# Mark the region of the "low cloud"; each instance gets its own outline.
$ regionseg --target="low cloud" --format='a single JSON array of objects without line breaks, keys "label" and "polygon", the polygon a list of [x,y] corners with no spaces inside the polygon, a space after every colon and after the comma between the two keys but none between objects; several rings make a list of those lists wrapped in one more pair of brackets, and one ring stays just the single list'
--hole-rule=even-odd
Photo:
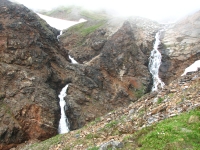
[{"label": "low cloud", "polygon": [[101,9],[105,9],[111,12],[115,12],[117,14],[115,15],[124,16],[138,16],[145,17],[150,19],[157,20],[157,21],[172,18],[179,18],[191,13],[196,12],[194,11],[200,10],[200,1],[198,0],[144,0],[103,0],[99,1],[83,0],[58,0],[54,1],[48,0],[15,0],[20,3],[21,3],[30,8],[34,10],[50,10],[57,7],[62,6],[68,6],[73,5],[85,7],[85,8],[94,10]]}]

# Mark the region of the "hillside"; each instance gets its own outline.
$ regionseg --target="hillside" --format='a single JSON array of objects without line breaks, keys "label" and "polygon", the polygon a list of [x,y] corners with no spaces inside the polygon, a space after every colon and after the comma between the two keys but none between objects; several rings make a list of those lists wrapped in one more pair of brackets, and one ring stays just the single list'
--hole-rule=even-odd
[{"label": "hillside", "polygon": [[200,100],[199,96],[200,84],[200,72],[194,72],[182,77],[180,77],[160,92],[147,94],[138,100],[138,101],[131,104],[127,107],[122,107],[111,112],[104,116],[97,118],[82,128],[63,135],[57,135],[57,136],[40,143],[28,144],[25,146],[19,147],[20,150],[35,150],[39,149],[50,150],[60,149],[73,150],[93,150],[121,149],[125,150],[130,149],[161,149],[165,150],[178,149],[199,149],[200,135],[199,129],[200,123]]},{"label": "hillside", "polygon": [[89,21],[98,20],[100,20],[109,17],[109,15],[103,10],[96,11],[88,10],[84,8],[76,6],[61,6],[63,7],[59,7],[50,11],[48,11],[38,12],[41,13],[41,14],[49,16],[66,20],[74,21],[78,21],[82,18]]},{"label": "hillside", "polygon": [[[60,31],[51,27],[35,13],[22,5],[12,3],[6,0],[0,0],[0,81],[1,85],[0,92],[0,149],[4,150],[11,149],[88,149],[114,149],[114,147],[121,149],[174,149],[198,149],[200,139],[199,126],[199,113],[200,107],[199,90],[200,76],[199,71],[180,76],[186,67],[199,59],[199,23],[200,13],[198,12],[174,24],[164,25],[148,19],[139,17],[121,18],[110,16],[103,12],[93,12],[74,7],[63,8],[46,13],[52,16],[74,20],[86,17],[88,21],[76,25],[66,30],[59,37]],[[153,47],[162,55],[162,63],[157,72],[165,84],[165,88],[158,87],[158,92],[151,92],[153,81],[152,75],[149,70],[149,64]],[[63,112],[66,116],[64,121],[68,120],[70,132],[62,135],[58,135],[59,123]],[[68,88],[62,93],[66,94],[61,101],[67,104],[62,107],[59,106],[60,99],[59,94],[62,88],[67,85]],[[160,37],[154,37],[159,31]],[[79,63],[73,63],[72,57]],[[154,43],[158,43],[156,49]]]}]

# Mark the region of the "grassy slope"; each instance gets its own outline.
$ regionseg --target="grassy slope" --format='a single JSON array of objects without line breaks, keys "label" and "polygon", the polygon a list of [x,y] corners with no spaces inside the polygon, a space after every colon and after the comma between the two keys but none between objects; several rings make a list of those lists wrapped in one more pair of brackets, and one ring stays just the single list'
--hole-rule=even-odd
[{"label": "grassy slope", "polygon": [[[132,134],[126,135],[123,140],[123,148],[119,148],[125,150],[131,149],[152,150],[152,149],[159,150],[184,150],[182,149],[196,150],[200,149],[199,147],[200,143],[200,109],[196,109],[189,112],[184,113],[178,116],[173,117],[160,122],[149,127],[144,128]],[[86,144],[91,146],[90,150],[95,150],[99,147],[92,147],[93,143],[93,138],[98,138],[103,130],[107,132],[112,130],[114,135],[121,134],[116,130],[114,130],[117,124],[124,122],[122,116],[121,120],[112,121],[105,126],[99,133],[92,134],[88,134],[85,138],[77,139],[72,145]],[[26,149],[38,150],[39,149],[47,150],[54,145],[59,145],[57,144],[64,142],[68,142],[61,139],[65,139],[64,135],[58,135],[43,142],[27,146]],[[96,121],[91,122],[89,126],[93,126],[100,119],[96,119]],[[72,149],[73,146],[66,146],[62,149]],[[75,135],[79,135],[77,134],[82,131],[78,130]]]},{"label": "grassy slope", "polygon": [[[199,147],[200,143],[200,109],[197,109],[180,115],[160,122],[152,126],[143,129],[139,131],[132,135],[126,137],[123,141],[125,146],[123,149],[128,149],[133,147],[144,150],[149,150],[154,149],[161,150],[165,149],[166,150],[170,149],[169,150],[173,149],[175,150],[192,149],[190,150],[196,149],[194,150],[200,149]],[[192,122],[192,118],[195,118]]]}]

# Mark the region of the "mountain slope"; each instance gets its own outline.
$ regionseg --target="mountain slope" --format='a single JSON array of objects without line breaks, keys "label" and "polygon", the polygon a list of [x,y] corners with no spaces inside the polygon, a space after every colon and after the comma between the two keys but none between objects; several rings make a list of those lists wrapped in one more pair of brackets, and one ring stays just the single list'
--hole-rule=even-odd
[{"label": "mountain slope", "polygon": [[[9,149],[25,141],[35,139],[40,140],[44,140],[57,134],[58,123],[60,116],[60,109],[58,105],[58,94],[63,86],[68,85],[67,95],[65,98],[67,105],[66,113],[70,123],[70,129],[73,130],[83,128],[77,131],[72,131],[68,134],[64,135],[59,135],[45,142],[47,147],[54,149],[60,146],[64,148],[84,149],[93,145],[100,145],[114,139],[110,143],[119,146],[123,143],[127,143],[126,139],[134,141],[123,137],[131,134],[140,129],[155,122],[162,120],[192,109],[199,107],[199,73],[190,75],[183,77],[178,81],[170,82],[175,79],[179,79],[180,72],[184,70],[185,65],[191,63],[192,60],[197,60],[199,53],[198,32],[198,13],[187,20],[166,28],[162,38],[162,43],[159,47],[163,57],[160,75],[167,85],[165,89],[158,93],[151,93],[141,97],[150,91],[152,84],[152,78],[148,70],[149,56],[153,46],[155,33],[165,27],[151,20],[136,17],[125,19],[120,18],[100,17],[92,16],[89,21],[75,26],[65,31],[58,41],[56,36],[60,33],[56,29],[52,28],[35,14],[22,5],[15,5],[5,0],[0,1],[0,71],[0,81],[1,85],[0,92],[0,149]],[[72,64],[67,52],[79,62],[79,64]],[[95,119],[97,117],[96,121],[85,127],[84,125]],[[190,35],[185,37],[185,32]],[[198,115],[197,111],[192,114]],[[191,28],[190,33],[186,31]],[[185,49],[182,51],[182,44]],[[38,145],[31,145],[33,148]],[[191,25],[191,20],[195,22]],[[173,32],[177,32],[176,36]],[[180,57],[176,55],[180,53]]]},{"label": "mountain slope", "polygon": [[[151,76],[148,70],[148,59],[154,39],[154,34],[158,31],[160,27],[157,23],[147,19],[141,18],[131,18],[128,20],[121,20],[117,17],[112,19],[96,21],[88,21],[70,28],[62,33],[64,34],[60,37],[60,41],[72,57],[81,64],[82,68],[85,68],[84,75],[87,76],[87,80],[82,79],[83,76],[79,76],[73,81],[69,87],[68,94],[66,100],[69,110],[66,112],[70,123],[72,125],[72,129],[76,129],[81,127],[86,123],[110,111],[122,106],[126,106],[131,102],[135,101],[145,93],[150,90],[151,82]],[[149,40],[145,41],[144,42],[144,38]]]},{"label": "mountain slope", "polygon": [[83,150],[88,148],[92,150],[113,148],[122,149],[166,149],[198,149],[200,134],[199,130],[200,120],[200,100],[199,96],[200,72],[189,74],[174,81],[168,86],[158,93],[147,94],[137,101],[131,104],[127,107],[123,107],[111,112],[106,115],[96,119],[82,128],[64,135],[59,135],[43,142],[19,147],[19,149],[51,149],[49,150],[58,149]]}]

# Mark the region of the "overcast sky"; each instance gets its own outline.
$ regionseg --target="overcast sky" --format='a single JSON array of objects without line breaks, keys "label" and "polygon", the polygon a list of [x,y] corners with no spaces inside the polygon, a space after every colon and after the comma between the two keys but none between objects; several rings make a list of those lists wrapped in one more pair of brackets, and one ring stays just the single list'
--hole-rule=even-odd
[{"label": "overcast sky", "polygon": [[136,16],[140,16],[156,20],[161,20],[165,18],[173,17],[175,18],[183,16],[189,13],[192,13],[198,10],[200,10],[200,0],[14,0],[16,1],[23,4],[28,7],[32,9],[42,9],[49,10],[53,8],[57,7],[61,5],[65,6],[72,5],[76,5],[85,7],[91,9],[97,9],[104,8],[108,10],[108,9],[114,11],[123,16],[129,16],[133,15]]}]

